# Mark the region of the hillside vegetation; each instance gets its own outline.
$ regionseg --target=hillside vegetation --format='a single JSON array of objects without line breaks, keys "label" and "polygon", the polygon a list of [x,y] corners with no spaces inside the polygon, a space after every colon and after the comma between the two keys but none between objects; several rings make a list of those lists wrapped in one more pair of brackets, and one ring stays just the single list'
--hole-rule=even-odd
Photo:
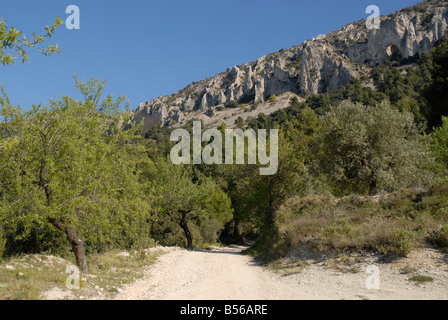
[{"label": "hillside vegetation", "polygon": [[[446,251],[448,244],[448,111],[446,101],[448,89],[448,42],[442,41],[428,54],[415,61],[387,61],[372,68],[366,78],[374,85],[366,86],[358,78],[328,93],[314,94],[301,101],[293,97],[288,107],[267,115],[262,113],[248,122],[238,121],[239,128],[279,129],[279,148],[278,171],[274,176],[259,175],[260,165],[173,165],[168,157],[174,143],[169,140],[172,129],[156,125],[145,133],[142,124],[129,126],[132,115],[125,106],[125,97],[104,96],[104,82],[95,79],[82,83],[75,79],[75,87],[82,98],[65,97],[24,110],[14,105],[3,89],[0,99],[0,258],[8,261],[24,254],[49,254],[67,258],[75,263],[84,274],[98,272],[98,255],[124,250],[139,251],[157,245],[203,248],[211,244],[230,244],[259,239],[252,252],[259,257],[272,258],[308,250],[318,253],[349,250],[368,250],[387,255],[404,256],[427,243]],[[227,128],[224,122],[218,128],[222,133]],[[184,126],[191,132],[192,121]]]}]

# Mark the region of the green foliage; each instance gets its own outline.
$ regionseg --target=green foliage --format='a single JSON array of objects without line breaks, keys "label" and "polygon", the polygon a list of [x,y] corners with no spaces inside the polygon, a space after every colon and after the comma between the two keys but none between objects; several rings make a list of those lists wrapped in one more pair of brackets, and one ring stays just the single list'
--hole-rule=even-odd
[{"label": "green foliage", "polygon": [[392,250],[396,254],[403,256],[407,256],[415,247],[415,236],[414,231],[400,228],[395,228],[392,232],[390,236],[387,240],[385,244],[383,244],[381,249],[383,250],[384,246],[387,253]]},{"label": "green foliage", "polygon": [[244,121],[242,117],[238,117],[235,121],[235,125],[239,128],[243,128],[244,126]]},{"label": "green foliage", "polygon": [[21,57],[23,63],[29,62],[29,56],[26,50],[30,48],[37,48],[43,55],[48,56],[60,52],[58,45],[50,44],[47,46],[43,46],[43,45],[47,38],[51,38],[54,34],[55,30],[62,25],[63,21],[58,16],[53,25],[44,27],[46,34],[37,34],[33,33],[32,37],[29,39],[20,31],[13,27],[8,27],[4,20],[0,19],[0,62],[5,66],[11,64],[15,64],[15,60],[17,57]]},{"label": "green foliage", "polygon": [[[448,164],[448,121],[446,116],[446,42],[442,44],[414,65],[400,65],[395,62],[385,62],[374,68],[371,74],[325,94],[313,94],[301,103],[297,97],[291,99],[289,107],[267,115],[261,113],[247,124],[250,129],[279,129],[279,166],[276,176],[259,176],[259,165],[175,166],[167,159],[173,143],[169,140],[171,129],[155,126],[141,137],[140,126],[129,128],[130,112],[120,110],[125,98],[102,97],[104,83],[94,79],[83,84],[75,79],[75,86],[83,97],[80,101],[67,97],[24,111],[12,105],[3,89],[0,104],[0,253],[48,252],[66,254],[70,251],[66,229],[71,226],[84,242],[88,254],[121,248],[141,248],[151,246],[157,241],[161,244],[203,247],[204,243],[241,241],[254,234],[262,236],[252,252],[275,258],[302,247],[321,253],[333,250],[360,249],[404,256],[429,239],[441,248],[446,248],[448,209],[447,186],[441,182],[426,193],[436,174],[447,174],[440,167]],[[28,41],[22,33],[0,21],[1,61],[5,66],[14,62],[14,54],[26,62],[29,58],[24,49],[35,47],[47,55],[60,52],[56,45],[42,46],[62,22],[58,18],[44,36],[35,35]],[[389,192],[386,196],[332,198],[351,194],[372,195]],[[427,121],[431,127],[440,125],[428,137],[422,133]],[[246,108],[233,100],[226,108]],[[240,116],[235,123],[240,128],[245,126]],[[254,97],[245,97],[238,102],[249,102]],[[64,224],[62,228],[55,227],[54,221]],[[268,101],[275,102],[278,98],[273,94]],[[256,101],[250,110],[255,110],[260,103]],[[419,191],[404,189],[417,186]],[[191,132],[191,122],[184,127]],[[372,79],[374,86],[365,84]],[[225,131],[224,124],[217,129]],[[433,155],[439,164],[433,164]]]},{"label": "green foliage", "polygon": [[444,225],[441,229],[436,232],[432,240],[433,243],[438,247],[446,252],[448,252],[448,224],[446,225]]},{"label": "green foliage", "polygon": [[349,196],[338,199],[331,197],[313,195],[302,198],[292,198],[286,201],[277,212],[275,222],[276,234],[271,235],[271,241],[264,244],[260,254],[269,253],[274,256],[283,256],[289,252],[300,252],[300,250],[310,250],[320,254],[332,252],[344,252],[349,249],[356,250],[367,250],[388,255],[406,256],[415,249],[430,241],[443,249],[447,243],[446,238],[448,228],[444,227],[433,234],[434,227],[440,224],[446,225],[448,218],[448,214],[435,214],[440,207],[446,207],[446,184],[442,187],[433,189],[429,192],[423,194],[414,190],[404,190],[388,195],[372,197]]},{"label": "green foliage", "polygon": [[415,283],[421,284],[419,283],[433,282],[434,279],[432,277],[419,275],[415,275],[411,277],[410,276],[409,281],[417,282]]},{"label": "green foliage", "polygon": [[424,113],[428,121],[429,128],[436,127],[440,125],[442,121],[442,116],[448,116],[447,106],[448,102],[447,89],[448,91],[448,40],[444,40],[439,46],[433,48],[429,57],[429,63],[431,75],[431,81],[425,86],[424,95],[428,103],[424,111]]},{"label": "green foliage", "polygon": [[[230,199],[211,179],[197,172],[190,167],[173,165],[169,160],[159,160],[147,177],[153,187],[155,211],[157,212],[156,223],[154,227],[156,240],[165,244],[179,244],[181,230],[187,228],[193,235],[194,243],[202,242],[215,243],[223,226],[232,218],[232,211]],[[193,231],[197,231],[195,236]]]},{"label": "green foliage", "polygon": [[434,138],[434,143],[432,147],[432,150],[435,155],[436,159],[443,165],[448,169],[448,117],[442,117],[442,125],[434,130],[432,134],[433,140]]},{"label": "green foliage", "polygon": [[102,99],[102,91],[103,83],[97,80],[81,83],[75,80],[76,86],[84,98],[82,102],[65,96],[60,100],[51,100],[47,106],[43,105],[33,106],[31,110],[25,112],[11,105],[7,96],[2,98],[0,113],[2,120],[0,127],[1,136],[0,147],[2,151],[0,155],[0,219],[4,224],[6,232],[13,235],[13,241],[26,241],[37,228],[55,227],[64,233],[71,227],[85,241],[87,252],[102,250],[110,246],[123,247],[136,245],[138,239],[149,238],[149,223],[151,219],[147,193],[149,189],[147,185],[138,180],[143,160],[135,161],[131,154],[138,154],[139,159],[145,159],[146,151],[133,145],[138,127],[133,130],[125,130],[123,123],[127,123],[128,113],[118,111],[124,98],[120,96],[115,102],[110,95]]},{"label": "green foliage", "polygon": [[224,105],[226,109],[227,108],[240,108],[241,106],[238,102],[234,101],[230,101],[232,102],[227,103]]},{"label": "green foliage", "polygon": [[393,191],[403,187],[411,186],[417,183],[424,184],[432,176],[423,169],[431,162],[431,158],[427,156],[428,147],[425,139],[420,135],[421,131],[415,124],[412,114],[393,110],[389,104],[383,103],[375,107],[366,107],[359,104],[345,102],[337,107],[331,109],[323,118],[324,123],[322,133],[314,147],[314,153],[318,169],[325,173],[334,186],[337,193],[347,194],[353,192],[362,194],[367,193],[373,195],[380,191]]}]

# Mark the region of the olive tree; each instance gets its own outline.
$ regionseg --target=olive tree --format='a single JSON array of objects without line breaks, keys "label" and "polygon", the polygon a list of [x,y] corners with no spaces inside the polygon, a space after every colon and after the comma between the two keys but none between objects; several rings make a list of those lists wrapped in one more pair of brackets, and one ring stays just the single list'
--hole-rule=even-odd
[{"label": "olive tree", "polygon": [[408,112],[400,112],[392,108],[389,103],[384,102],[374,107],[367,107],[359,104],[346,101],[337,106],[332,108],[323,118],[322,132],[315,147],[315,157],[320,169],[327,175],[339,193],[351,193],[349,192],[376,194],[380,191],[390,191],[403,187],[411,186],[417,183],[424,183],[431,179],[431,174],[423,168],[433,160],[429,157],[427,139],[421,134],[422,130],[416,125],[412,114]]}]

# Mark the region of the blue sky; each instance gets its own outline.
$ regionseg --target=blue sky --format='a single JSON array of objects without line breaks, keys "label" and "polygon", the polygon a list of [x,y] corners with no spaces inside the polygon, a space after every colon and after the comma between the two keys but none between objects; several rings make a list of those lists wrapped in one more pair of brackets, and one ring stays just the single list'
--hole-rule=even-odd
[{"label": "blue sky", "polygon": [[69,16],[65,12],[67,5],[76,4],[80,10],[80,30],[68,30],[63,26],[58,29],[51,42],[58,43],[62,53],[46,58],[36,51],[30,49],[31,63],[24,65],[18,61],[16,65],[6,67],[0,66],[0,80],[14,104],[27,108],[33,103],[46,103],[51,98],[56,99],[64,95],[76,97],[72,75],[76,74],[79,80],[84,81],[93,76],[106,81],[105,93],[127,96],[132,108],[136,108],[139,103],[180,90],[191,82],[198,81],[224,71],[230,67],[255,60],[266,54],[297,45],[320,34],[327,33],[354,21],[369,17],[365,12],[368,5],[377,5],[384,15],[419,2],[419,0],[315,0],[311,1],[291,0],[228,0],[224,1],[210,0],[70,0],[0,0],[0,14],[9,26],[13,26],[29,35],[33,32],[43,33],[43,26],[52,24],[55,17],[59,16],[64,20]]}]

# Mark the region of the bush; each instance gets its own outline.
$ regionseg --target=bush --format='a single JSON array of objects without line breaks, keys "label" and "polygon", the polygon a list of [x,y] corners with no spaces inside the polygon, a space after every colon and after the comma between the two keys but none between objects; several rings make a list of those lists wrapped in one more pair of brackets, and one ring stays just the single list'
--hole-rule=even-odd
[{"label": "bush", "polygon": [[240,108],[241,106],[240,104],[235,101],[231,101],[230,103],[226,103],[225,106],[227,108]]},{"label": "bush", "polygon": [[448,252],[448,225],[446,225],[436,232],[433,240],[434,244],[439,248],[446,252]]},{"label": "bush", "polygon": [[437,160],[448,169],[448,117],[442,117],[442,125],[434,130],[432,134],[433,139],[434,143],[433,142],[432,150]]},{"label": "bush", "polygon": [[415,275],[411,277],[410,276],[409,281],[412,281],[418,283],[433,282],[434,279],[431,277],[419,275]]},{"label": "bush", "polygon": [[391,235],[387,241],[387,248],[385,252],[387,254],[395,254],[401,256],[407,256],[415,247],[415,235],[412,231],[404,229],[394,229]]},{"label": "bush", "polygon": [[244,125],[244,119],[243,121],[242,117],[238,117],[235,121],[235,125],[239,128],[242,128]]},{"label": "bush", "polygon": [[315,147],[314,154],[317,165],[317,171],[328,175],[334,188],[334,193],[338,195],[344,195],[352,193],[374,195],[383,191],[389,192],[419,184],[424,185],[431,181],[432,176],[426,168],[433,163],[432,158],[428,156],[428,149],[427,142],[422,138],[420,128],[415,125],[413,114],[406,112],[401,112],[392,109],[389,103],[383,103],[375,107],[367,107],[347,101],[332,109],[324,117],[324,123],[322,132]]},{"label": "bush", "polygon": [[[448,184],[442,184],[427,192],[423,192],[419,190],[405,190],[391,194],[373,197],[363,196],[349,196],[338,199],[334,198],[314,195],[303,198],[294,197],[286,201],[275,214],[275,227],[277,235],[267,250],[273,251],[275,255],[282,255],[291,252],[298,252],[305,250],[320,254],[350,250],[367,250],[385,255],[406,256],[416,248],[423,245],[429,240],[438,247],[448,250],[448,214],[444,214],[442,209],[446,207]],[[433,231],[438,225],[445,225],[435,233]],[[282,249],[280,253],[278,248]]]}]

